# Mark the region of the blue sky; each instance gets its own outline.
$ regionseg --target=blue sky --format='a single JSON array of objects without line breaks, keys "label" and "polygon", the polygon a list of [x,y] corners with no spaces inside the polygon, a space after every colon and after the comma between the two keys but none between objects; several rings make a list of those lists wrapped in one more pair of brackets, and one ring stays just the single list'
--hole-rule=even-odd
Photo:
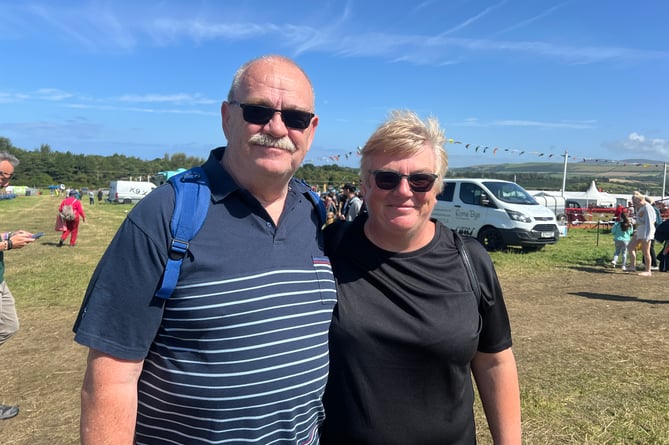
[{"label": "blue sky", "polygon": [[310,74],[316,93],[316,111],[321,120],[307,161],[319,165],[333,163],[356,167],[360,159],[354,154],[392,109],[413,109],[423,117],[436,116],[454,143],[447,144],[451,167],[505,162],[558,161],[566,150],[573,159],[638,159],[669,161],[669,1],[580,0],[554,1],[530,0],[476,1],[472,0],[382,1],[375,0],[270,2],[258,0],[124,1],[32,1],[0,0],[0,135],[27,151],[48,143],[53,150],[106,155],[117,153],[148,159],[178,152],[205,158],[212,147],[225,144],[219,117],[220,102],[226,97],[232,75],[242,63],[261,54],[278,53],[292,57]]}]

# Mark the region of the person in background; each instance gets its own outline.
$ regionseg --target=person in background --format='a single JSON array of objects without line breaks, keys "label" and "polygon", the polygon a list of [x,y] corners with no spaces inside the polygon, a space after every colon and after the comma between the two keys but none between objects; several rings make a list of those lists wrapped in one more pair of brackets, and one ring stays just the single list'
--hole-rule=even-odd
[{"label": "person in background", "polygon": [[324,226],[323,224],[323,228],[324,228],[333,223],[336,221],[336,216],[334,212],[330,211],[329,210],[326,214],[326,220]]},{"label": "person in background", "polygon": [[623,204],[618,204],[615,210],[614,215],[614,221],[619,222],[617,221],[621,221],[621,215],[624,213],[626,213],[626,208],[621,205]]},{"label": "person in background", "polygon": [[338,211],[338,203],[336,199],[336,195],[332,192],[328,192],[326,196],[324,198],[324,204],[327,212],[331,212],[335,214],[336,215]]},{"label": "person in background", "polygon": [[646,277],[650,277],[652,264],[650,250],[651,242],[654,238],[655,232],[655,211],[651,204],[645,200],[644,196],[636,190],[631,198],[634,205],[636,218],[636,227],[631,241],[628,246],[631,262],[631,266],[629,270],[636,271],[636,247],[641,244],[641,250],[643,255],[645,270],[637,274]]},{"label": "person in background", "polygon": [[324,415],[322,400],[328,369],[328,329],[336,297],[331,266],[324,254],[319,208],[311,201],[309,187],[292,177],[310,149],[319,120],[314,113],[314,95],[311,82],[303,70],[288,58],[272,54],[244,64],[234,75],[227,99],[221,106],[222,128],[229,145],[214,149],[203,167],[210,184],[211,202],[202,228],[190,242],[175,291],[168,300],[154,297],[162,278],[171,245],[170,223],[174,208],[174,189],[167,183],[148,194],[131,210],[95,270],[74,327],[76,341],[90,348],[82,391],[81,442],[85,445],[101,443],[182,444],[317,444]]},{"label": "person in background", "polygon": [[611,232],[614,238],[615,250],[612,262],[611,263],[612,267],[616,267],[619,257],[622,257],[621,267],[623,271],[627,271],[627,261],[628,253],[627,248],[633,233],[633,226],[628,217],[626,212],[622,212],[620,215],[620,221],[616,222],[612,227]]},{"label": "person in background", "polygon": [[[654,211],[654,226],[656,230],[659,225],[663,222],[660,209],[659,208],[659,204],[653,201],[653,200],[650,196],[646,196],[645,199],[652,207]],[[655,241],[654,237],[651,241],[650,246],[651,266],[651,270],[659,270],[658,266],[657,255],[655,249]]]},{"label": "person in background", "polygon": [[[69,196],[62,201],[59,206],[58,211],[65,224],[65,228],[58,243],[58,247],[62,247],[64,243],[67,239],[70,235],[70,241],[69,243],[70,247],[75,247],[77,242],[80,219],[84,222],[86,222],[86,217],[81,203],[77,198],[77,191],[73,189],[69,192]],[[63,216],[65,206],[69,206],[73,212],[73,219],[68,219]]]},{"label": "person in background", "polygon": [[343,188],[343,193],[346,199],[343,205],[342,210],[340,215],[340,219],[347,221],[352,221],[360,214],[362,207],[363,202],[361,198],[357,195],[357,191],[355,186],[350,183],[346,183]]},{"label": "person in background", "polygon": [[89,205],[91,205],[91,206],[95,204],[95,196],[93,191],[92,190],[88,192],[89,200]]},{"label": "person in background", "polygon": [[[517,371],[513,352],[510,325],[500,285],[489,254],[475,239],[460,236],[431,217],[447,168],[444,133],[435,119],[422,120],[411,111],[395,111],[372,135],[362,149],[360,186],[368,209],[351,223],[340,221],[325,229],[326,252],[331,259],[337,285],[338,300],[330,330],[330,374],[324,398],[326,415],[321,444],[411,445],[436,444],[475,444],[473,372],[494,443],[519,445],[521,441],[520,401]],[[465,265],[459,242],[466,247],[481,290],[479,295]]]},{"label": "person in background", "polygon": [[101,188],[97,193],[98,203],[101,203],[103,198],[103,191]]},{"label": "person in background", "polygon": [[[16,309],[14,298],[4,279],[4,253],[10,250],[22,248],[35,241],[31,233],[23,230],[12,232],[5,232],[0,235],[0,347],[15,334],[19,328],[19,321]],[[6,187],[14,175],[14,171],[19,162],[18,158],[11,154],[5,151],[0,151],[0,188]],[[0,420],[9,419],[19,414],[19,407],[15,405],[8,405],[0,404]],[[3,360],[6,364],[8,360]]]}]

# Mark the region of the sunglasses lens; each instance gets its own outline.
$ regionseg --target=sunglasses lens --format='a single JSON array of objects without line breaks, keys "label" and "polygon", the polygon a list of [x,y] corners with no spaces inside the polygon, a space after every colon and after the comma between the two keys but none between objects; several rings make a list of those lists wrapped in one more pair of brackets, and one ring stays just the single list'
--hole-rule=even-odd
[{"label": "sunglasses lens", "polygon": [[314,115],[310,113],[298,110],[282,110],[281,113],[282,119],[287,127],[298,129],[305,129],[309,126]]},{"label": "sunglasses lens", "polygon": [[250,123],[260,125],[264,125],[268,123],[271,119],[274,113],[274,110],[270,108],[256,105],[242,104],[241,107],[242,107],[243,115],[244,120]]},{"label": "sunglasses lens", "polygon": [[379,171],[374,173],[375,183],[378,188],[384,190],[392,190],[397,187],[401,180],[401,176],[397,173],[388,171]]},{"label": "sunglasses lens", "polygon": [[276,110],[265,106],[246,104],[238,104],[242,107],[244,120],[250,123],[260,125],[266,125],[272,118],[275,112],[280,112],[284,123],[287,127],[297,129],[304,129],[308,128],[314,115],[314,114],[308,112],[297,110]]},{"label": "sunglasses lens", "polygon": [[425,192],[431,189],[436,179],[434,175],[428,174],[420,174],[419,173],[410,175],[408,179],[410,187],[414,192]]},{"label": "sunglasses lens", "polygon": [[402,177],[407,177],[410,189],[414,192],[425,192],[431,189],[436,179],[437,175],[425,173],[417,173],[409,175],[401,175],[398,173],[391,171],[374,171],[373,173],[376,185],[379,189],[386,190],[393,190],[400,184]]}]

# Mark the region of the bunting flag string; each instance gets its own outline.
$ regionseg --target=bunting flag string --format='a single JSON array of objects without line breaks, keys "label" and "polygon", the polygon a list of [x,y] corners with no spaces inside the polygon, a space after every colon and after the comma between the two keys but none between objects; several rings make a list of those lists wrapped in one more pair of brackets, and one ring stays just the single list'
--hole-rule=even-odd
[{"label": "bunting flag string", "polygon": [[[539,158],[550,159],[557,157],[564,158],[566,154],[547,153],[539,151],[532,151],[494,147],[478,145],[475,146],[471,143],[465,143],[452,138],[448,138],[445,144],[462,145],[468,152],[471,148],[474,153],[487,154],[489,149],[494,157],[500,151],[509,154],[514,154],[518,156],[528,155],[532,155]],[[628,166],[648,168],[655,167],[664,168],[664,162],[650,163],[621,161],[599,158],[586,157],[567,154],[568,160],[576,162],[603,164],[626,167]],[[351,156],[361,156],[362,147],[358,146],[355,151],[350,151],[345,153],[334,155],[319,157],[318,161],[332,162],[336,164],[343,158],[348,160]],[[314,163],[310,159],[306,163]]]}]

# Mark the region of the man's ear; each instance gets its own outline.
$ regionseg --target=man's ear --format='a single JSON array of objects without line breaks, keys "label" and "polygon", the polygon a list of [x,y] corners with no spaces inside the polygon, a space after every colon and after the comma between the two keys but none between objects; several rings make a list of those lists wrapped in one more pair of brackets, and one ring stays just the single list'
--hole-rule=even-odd
[{"label": "man's ear", "polygon": [[221,105],[221,123],[224,134],[228,140],[228,132],[230,125],[231,114],[230,109],[230,105],[227,101],[223,101]]}]

